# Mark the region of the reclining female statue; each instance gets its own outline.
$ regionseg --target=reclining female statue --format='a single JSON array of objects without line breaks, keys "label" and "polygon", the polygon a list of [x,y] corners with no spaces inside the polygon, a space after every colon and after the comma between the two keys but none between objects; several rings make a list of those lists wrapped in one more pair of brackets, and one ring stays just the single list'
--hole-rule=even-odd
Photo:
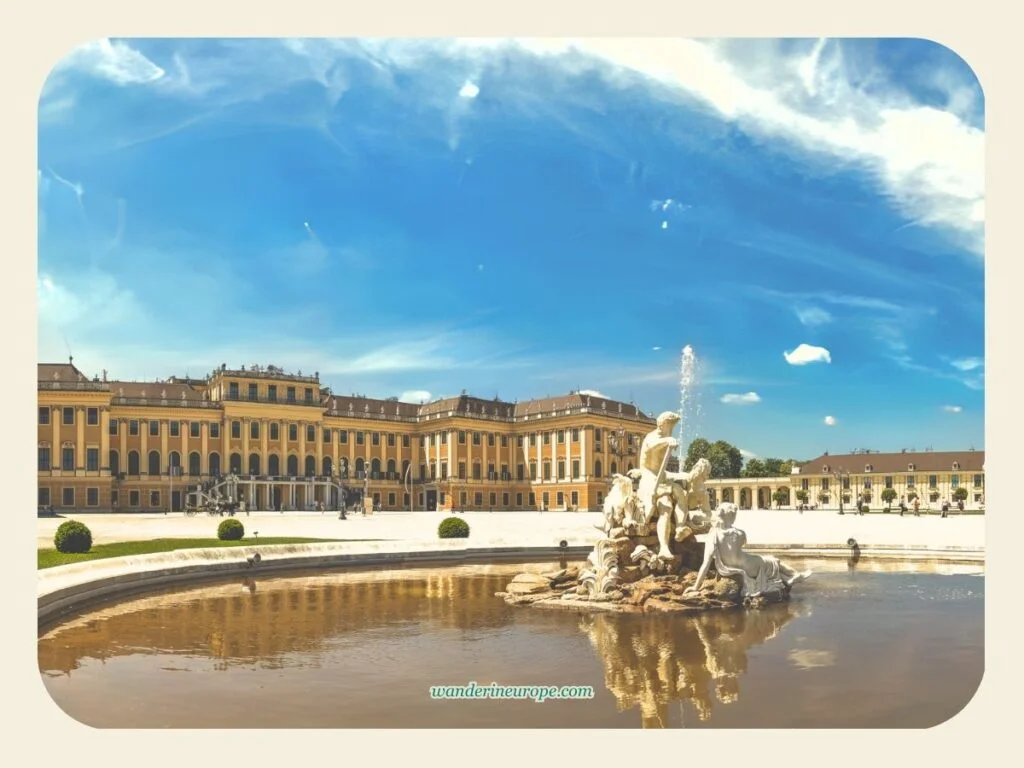
[{"label": "reclining female statue", "polygon": [[702,585],[713,561],[718,575],[726,577],[739,576],[742,580],[742,593],[744,598],[753,597],[772,592],[780,592],[812,575],[810,571],[799,572],[771,555],[761,555],[745,552],[746,534],[742,529],[733,527],[738,511],[737,505],[733,503],[723,503],[714,511],[711,529],[707,536],[704,559],[694,585],[686,590],[686,594],[696,593]]}]

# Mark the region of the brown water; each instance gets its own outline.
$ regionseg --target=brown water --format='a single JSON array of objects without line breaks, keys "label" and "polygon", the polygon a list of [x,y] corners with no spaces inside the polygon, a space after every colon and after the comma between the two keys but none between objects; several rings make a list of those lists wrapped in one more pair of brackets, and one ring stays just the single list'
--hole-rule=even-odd
[{"label": "brown water", "polygon": [[[559,565],[473,566],[434,570],[324,573],[243,581],[145,596],[79,616],[39,638],[39,662],[44,684],[58,705],[73,718],[95,727],[160,728],[245,727],[814,727],[931,727],[955,715],[972,698],[983,673],[983,575],[980,568],[793,561],[816,570],[813,579],[795,588],[791,602],[762,610],[687,616],[581,615],[559,610],[507,606],[493,595],[521,570],[549,571]],[[592,686],[594,698],[583,700],[436,700],[429,697],[430,686],[469,684]]]}]

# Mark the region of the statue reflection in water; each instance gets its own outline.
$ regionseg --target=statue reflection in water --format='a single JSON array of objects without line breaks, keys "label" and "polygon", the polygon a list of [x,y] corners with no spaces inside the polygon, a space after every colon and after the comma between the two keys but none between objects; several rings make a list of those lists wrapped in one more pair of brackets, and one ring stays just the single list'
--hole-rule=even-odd
[{"label": "statue reflection in water", "polygon": [[605,685],[616,698],[619,711],[639,708],[644,728],[666,727],[668,707],[672,702],[689,703],[702,723],[711,719],[715,703],[724,705],[737,701],[740,694],[740,679],[747,669],[747,650],[777,636],[783,627],[802,613],[801,605],[787,602],[761,610],[707,613],[690,617],[644,615],[640,616],[598,614],[582,617],[580,625],[603,662]]}]

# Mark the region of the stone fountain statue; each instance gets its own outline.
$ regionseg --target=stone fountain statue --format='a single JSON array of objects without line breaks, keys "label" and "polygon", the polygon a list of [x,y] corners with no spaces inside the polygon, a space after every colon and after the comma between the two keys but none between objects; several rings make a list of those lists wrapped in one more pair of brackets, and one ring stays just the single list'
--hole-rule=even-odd
[{"label": "stone fountain statue", "polygon": [[[771,556],[745,553],[746,534],[734,526],[737,507],[727,502],[712,513],[705,482],[710,476],[710,462],[700,458],[689,472],[667,470],[672,453],[680,444],[670,434],[680,418],[675,412],[663,412],[641,444],[638,469],[626,475],[614,474],[603,509],[602,534],[581,571],[565,569],[554,574],[519,574],[500,595],[511,604],[574,605],[627,612],[656,610],[689,612],[731,607],[741,604],[755,606],[787,600],[791,586],[810,575],[799,572]],[[706,534],[707,542],[699,542],[696,536]]]}]

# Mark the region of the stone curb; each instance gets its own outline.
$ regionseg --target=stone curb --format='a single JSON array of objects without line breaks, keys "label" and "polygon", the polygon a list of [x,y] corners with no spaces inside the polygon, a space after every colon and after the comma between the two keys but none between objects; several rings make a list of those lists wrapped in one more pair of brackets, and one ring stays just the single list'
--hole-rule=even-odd
[{"label": "stone curb", "polygon": [[[382,566],[386,568],[412,567],[424,564],[467,564],[481,561],[508,560],[524,562],[565,557],[584,558],[593,546],[545,547],[515,546],[453,547],[410,549],[408,542],[392,551],[355,552],[331,551],[331,545],[301,545],[317,548],[313,551],[283,552],[279,550],[294,550],[294,545],[176,551],[189,553],[188,563],[179,565],[167,562],[167,553],[126,558],[117,558],[49,569],[40,572],[37,590],[37,621],[39,629],[53,624],[62,616],[103,600],[187,582],[196,582],[234,575],[241,576],[320,568]],[[262,559],[256,568],[249,567],[247,558],[258,552]]]},{"label": "stone curb", "polygon": [[[584,558],[592,551],[593,545],[572,543],[565,547],[519,545],[495,543],[488,546],[468,547],[461,541],[406,542],[383,541],[373,543],[371,551],[356,551],[366,546],[353,546],[356,542],[198,549],[108,559],[46,569],[38,572],[37,598],[39,630],[57,623],[62,616],[101,601],[178,584],[239,576],[323,568],[382,566],[392,568],[447,564],[456,565],[498,560],[524,562],[557,559],[565,557]],[[984,549],[975,547],[929,547],[925,545],[860,545],[860,556],[866,557],[984,562]],[[803,556],[848,557],[851,549],[845,544],[772,544],[747,546],[751,552],[783,552]],[[255,568],[249,567],[247,557],[260,553],[261,563]]]}]

